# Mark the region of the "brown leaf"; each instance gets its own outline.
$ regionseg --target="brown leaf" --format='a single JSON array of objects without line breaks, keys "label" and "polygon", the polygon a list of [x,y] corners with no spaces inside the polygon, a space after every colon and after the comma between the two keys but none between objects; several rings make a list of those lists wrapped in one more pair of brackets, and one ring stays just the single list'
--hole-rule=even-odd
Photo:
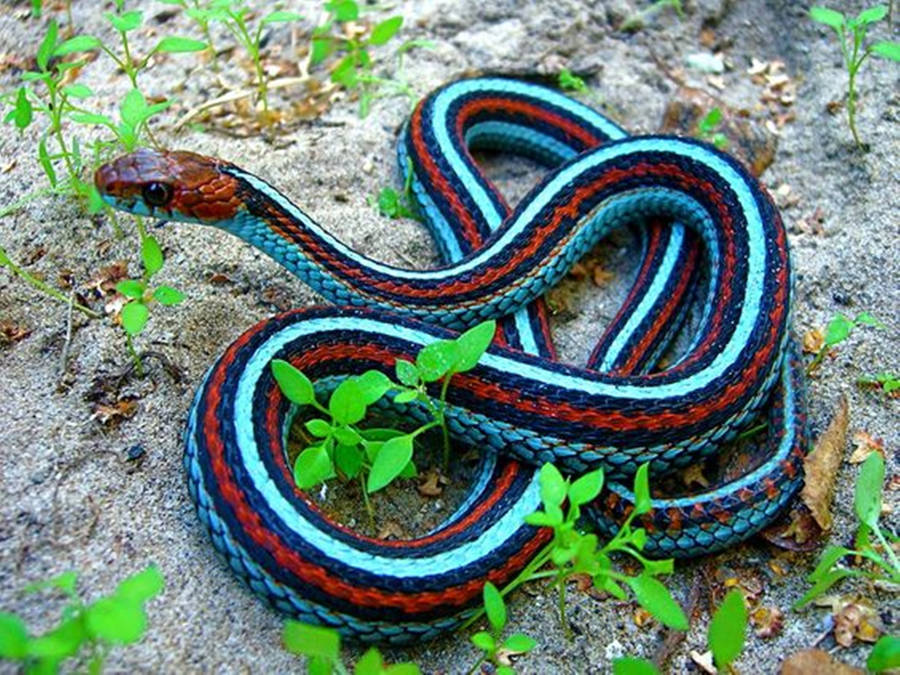
[{"label": "brown leaf", "polygon": [[608,271],[597,265],[592,269],[592,281],[594,285],[600,287],[605,285],[615,278],[615,273]]},{"label": "brown leaf", "polygon": [[803,337],[803,352],[809,354],[817,354],[824,344],[824,334],[820,328],[813,328],[806,332]]},{"label": "brown leaf", "polygon": [[863,675],[864,671],[835,660],[825,651],[817,649],[810,649],[797,652],[786,659],[782,664],[781,675]]},{"label": "brown leaf", "polygon": [[698,486],[705,489],[709,487],[710,483],[703,473],[703,467],[702,463],[694,463],[685,468],[682,472],[682,481],[687,488]]},{"label": "brown leaf", "polygon": [[405,533],[402,527],[396,521],[389,521],[378,531],[377,538],[382,540],[391,539],[395,540],[404,538]]},{"label": "brown leaf", "polygon": [[873,452],[878,452],[885,459],[885,447],[883,441],[873,437],[865,431],[856,431],[851,439],[855,449],[847,461],[852,464],[857,464],[861,463]]},{"label": "brown leaf", "polygon": [[131,399],[122,399],[111,405],[100,403],[95,406],[91,419],[95,419],[105,426],[111,427],[115,426],[123,420],[133,417],[137,411],[138,403]]},{"label": "brown leaf", "polygon": [[713,660],[712,652],[708,651],[701,653],[695,650],[691,650],[689,654],[692,660],[698,668],[710,675],[716,675],[717,671],[714,665]]},{"label": "brown leaf", "polygon": [[87,284],[87,290],[92,292],[98,297],[104,297],[115,293],[115,287],[118,282],[126,278],[128,274],[128,265],[127,261],[119,260],[108,266],[101,268],[95,276]]},{"label": "brown leaf", "polygon": [[26,337],[31,333],[31,329],[26,328],[7,320],[4,320],[0,322],[0,344],[12,344],[20,341]]},{"label": "brown leaf", "polygon": [[804,460],[804,470],[805,478],[801,496],[803,502],[809,509],[819,526],[826,532],[831,528],[832,520],[830,509],[833,498],[836,475],[844,454],[849,416],[849,408],[847,400],[844,395],[829,426],[817,441],[813,450]]},{"label": "brown leaf", "polygon": [[[817,549],[821,540],[822,529],[815,520],[807,507],[802,504],[793,506],[786,519],[783,515],[777,523],[761,531],[761,536],[772,544],[786,550],[797,551],[811,551]],[[783,522],[787,519],[787,523]]]},{"label": "brown leaf", "polygon": [[750,616],[750,620],[755,629],[756,635],[761,638],[771,638],[781,634],[784,624],[784,616],[782,611],[776,607],[768,607],[762,606],[753,611]]},{"label": "brown leaf", "polygon": [[447,480],[435,469],[431,469],[424,475],[424,480],[417,485],[417,490],[419,494],[425,497],[438,497],[443,493]]},{"label": "brown leaf", "polygon": [[837,643],[844,647],[850,647],[855,639],[866,642],[873,643],[877,640],[882,631],[882,625],[878,613],[869,605],[857,602],[842,602],[834,615],[834,636]]}]

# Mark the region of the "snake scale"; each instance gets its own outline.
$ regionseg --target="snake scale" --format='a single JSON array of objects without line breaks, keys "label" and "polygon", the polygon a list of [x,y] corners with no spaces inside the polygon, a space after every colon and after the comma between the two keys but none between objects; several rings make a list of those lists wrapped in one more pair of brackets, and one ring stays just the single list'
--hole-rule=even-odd
[{"label": "snake scale", "polygon": [[[639,521],[648,530],[647,552],[661,556],[689,556],[715,551],[747,538],[770,522],[800,486],[806,438],[802,383],[790,333],[791,273],[785,229],[769,195],[738,162],[704,142],[668,136],[631,137],[604,116],[561,93],[534,84],[501,78],[472,78],[450,83],[420,101],[402,134],[398,155],[443,262],[432,270],[399,269],[366,257],[340,242],[273,187],[231,163],[187,152],[140,150],[99,168],[94,181],[107,203],[131,213],[220,227],[267,253],[333,304],[274,315],[241,335],[209,370],[195,397],[184,436],[189,491],[212,541],[237,575],[275,607],[302,620],[332,626],[360,640],[398,643],[427,639],[457,626],[476,610],[485,580],[502,587],[548,542],[548,531],[524,525],[522,518],[540,506],[536,467],[550,461],[571,474],[603,467],[609,485],[589,512],[606,531],[631,508],[627,481],[641,463],[652,462],[651,480],[714,455],[760,417],[768,425],[764,459],[753,469],[704,493],[654,498],[653,510]],[[494,343],[473,371],[453,376],[448,394],[448,428],[456,441],[484,452],[464,503],[437,529],[413,540],[385,541],[366,537],[331,519],[294,485],[283,441],[294,412],[277,387],[268,366],[274,358],[290,360],[320,387],[373,367],[391,374],[396,358],[412,358],[422,346],[491,317],[500,320]],[[625,226],[640,232],[641,259],[629,294],[583,368],[557,362],[541,297],[600,239]],[[516,207],[509,206],[472,158],[478,148],[525,156],[548,168],[543,178]],[[656,368],[693,299],[703,308],[686,350],[663,369]],[[425,410],[411,403],[392,412],[423,420]]]}]

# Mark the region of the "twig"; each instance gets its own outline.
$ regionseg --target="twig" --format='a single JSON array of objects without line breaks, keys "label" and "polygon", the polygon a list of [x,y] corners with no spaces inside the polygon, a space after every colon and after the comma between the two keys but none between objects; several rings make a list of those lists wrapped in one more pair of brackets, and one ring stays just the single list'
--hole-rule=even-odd
[{"label": "twig", "polygon": [[68,307],[66,323],[66,332],[65,341],[62,350],[60,360],[59,379],[61,385],[67,369],[67,363],[71,344],[73,320],[74,298],[74,292],[70,294],[70,301]]}]

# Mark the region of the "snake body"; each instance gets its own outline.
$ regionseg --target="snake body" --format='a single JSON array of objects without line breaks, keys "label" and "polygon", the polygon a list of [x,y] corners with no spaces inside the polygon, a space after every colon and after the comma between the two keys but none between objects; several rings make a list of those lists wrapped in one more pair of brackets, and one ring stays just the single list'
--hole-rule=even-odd
[{"label": "snake body", "polygon": [[[293,311],[265,320],[239,337],[209,370],[193,401],[185,437],[187,480],[201,520],[234,572],[274,606],[303,620],[333,626],[363,641],[405,642],[433,637],[470,617],[487,579],[502,587],[548,542],[549,532],[524,525],[522,518],[541,504],[535,467],[548,460],[575,474],[602,466],[609,478],[627,481],[641,463],[652,462],[652,477],[715,454],[762,413],[769,427],[766,458],[758,467],[707,493],[657,499],[641,523],[649,533],[647,551],[657,555],[691,556],[720,549],[755,533],[792,497],[800,480],[806,433],[802,386],[790,337],[790,268],[785,230],[769,196],[741,165],[715,148],[693,140],[660,136],[631,137],[604,116],[556,91],[501,78],[476,78],[448,84],[421,101],[404,131],[397,157],[403,170],[411,170],[414,190],[444,264],[426,272],[395,268],[352,251],[263,180],[227,162],[184,152],[139,151],[99,168],[95,184],[109,204],[134,213],[212,225],[229,231],[269,254],[336,306]],[[463,505],[436,530],[410,541],[382,541],[363,536],[330,519],[294,485],[283,443],[293,413],[270,374],[271,359],[287,359],[308,374],[322,391],[348,375],[374,368],[391,374],[396,358],[413,358],[422,346],[487,318],[501,319],[495,342],[472,372],[453,376],[448,393],[447,423],[455,440],[487,451]],[[633,287],[583,369],[556,362],[541,297],[597,240],[626,225],[638,227],[643,255]],[[471,158],[473,148],[488,148],[530,157],[548,167],[546,177],[514,208],[510,208]],[[662,371],[653,370],[677,329],[686,306],[698,293],[704,302],[698,329],[682,357]],[[604,530],[631,507],[629,489],[614,482],[590,511]],[[423,407],[394,405],[393,413],[425,420]]]}]

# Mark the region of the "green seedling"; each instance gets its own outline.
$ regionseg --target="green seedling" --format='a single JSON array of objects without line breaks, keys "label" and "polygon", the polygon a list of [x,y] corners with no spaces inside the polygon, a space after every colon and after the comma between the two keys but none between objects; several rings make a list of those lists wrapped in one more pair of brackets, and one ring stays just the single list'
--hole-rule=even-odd
[{"label": "green seedling", "polygon": [[376,200],[369,198],[370,205],[375,206],[382,215],[392,219],[405,218],[413,219],[421,222],[422,218],[419,212],[413,192],[413,183],[414,175],[411,161],[407,160],[406,177],[402,193],[390,187],[385,187],[380,191]]},{"label": "green seedling", "polygon": [[[289,652],[306,657],[307,672],[311,675],[330,675],[334,673],[341,675],[348,675],[351,671],[345,667],[341,659],[341,638],[339,633],[331,628],[310,625],[289,619],[284,625],[282,638],[285,649]],[[375,647],[370,647],[359,659],[352,671],[354,675],[418,675],[421,671],[415,663],[385,664],[381,652]]]},{"label": "green seedling", "polygon": [[[877,452],[872,452],[862,464],[855,488],[854,510],[860,523],[856,534],[855,549],[829,545],[823,552],[818,565],[808,578],[812,586],[795,605],[795,609],[803,606],[824,593],[840,580],[849,577],[862,577],[900,585],[900,562],[892,546],[900,539],[889,532],[883,531],[879,525],[882,503],[882,494],[885,472],[884,458]],[[861,568],[842,567],[837,564],[847,558],[858,558],[869,565]],[[880,545],[878,547],[870,540],[873,534]]]},{"label": "green seedling", "polygon": [[26,588],[27,593],[47,590],[61,591],[68,599],[60,624],[40,636],[31,636],[22,618],[10,613],[0,613],[0,659],[16,662],[21,665],[26,673],[56,673],[65,661],[75,658],[86,664],[86,672],[99,674],[110,651],[114,646],[132,644],[139,641],[147,630],[145,604],[163,589],[163,577],[154,565],[145,570],[123,580],[113,594],[87,604],[76,593],[77,573],[69,572]]},{"label": "green seedling", "polygon": [[143,266],[143,273],[141,278],[120,281],[116,286],[117,291],[127,298],[128,302],[123,307],[120,314],[120,320],[126,336],[126,344],[135,366],[137,376],[142,377],[144,373],[142,362],[134,346],[133,338],[143,331],[149,318],[150,308],[154,302],[167,306],[177,305],[185,299],[181,292],[169,286],[163,285],[152,288],[150,282],[153,276],[160,271],[164,263],[163,253],[157,241],[151,236],[145,235],[142,240],[141,255]]},{"label": "green seedling", "polygon": [[728,145],[728,140],[724,133],[717,130],[722,122],[723,115],[720,108],[714,107],[697,123],[696,136],[701,139],[713,144],[717,149],[724,150]]},{"label": "green seedling", "polygon": [[887,635],[881,637],[874,645],[867,659],[866,664],[867,669],[872,672],[877,673],[900,668],[900,637]]},{"label": "green seedling", "polygon": [[[359,112],[361,117],[367,116],[373,100],[377,97],[397,93],[413,99],[413,91],[409,84],[399,79],[379,77],[374,74],[374,62],[370,52],[372,47],[384,46],[399,32],[403,22],[403,16],[392,16],[376,24],[363,34],[346,30],[346,26],[360,17],[360,6],[353,0],[333,0],[323,5],[328,13],[326,20],[313,30],[310,51],[310,66],[322,65],[332,55],[343,54],[331,70],[330,81],[349,91],[357,91],[359,98]],[[409,40],[398,47],[398,71],[402,63],[402,55],[413,48],[430,46],[431,42],[419,40]]]},{"label": "green seedling", "polygon": [[0,267],[6,267],[13,274],[43,293],[61,302],[71,306],[77,310],[92,318],[101,318],[100,314],[68,298],[58,290],[50,286],[43,281],[28,272],[11,260],[4,249],[0,246]]},{"label": "green seedling", "polygon": [[[396,383],[380,371],[371,370],[357,376],[346,378],[331,391],[327,406],[318,401],[313,384],[302,372],[286,361],[277,359],[272,362],[272,372],[284,395],[297,406],[310,406],[324,416],[308,419],[304,427],[311,440],[294,462],[294,475],[299,488],[308,489],[339,474],[348,479],[359,479],[368,512],[373,514],[367,495],[378,491],[398,477],[416,476],[416,468],[412,458],[416,437],[439,426],[443,432],[445,465],[449,458],[449,434],[445,419],[447,390],[452,376],[472,369],[487,349],[496,329],[495,322],[489,321],[475,326],[452,340],[439,340],[422,348],[413,362],[398,359],[395,366]],[[390,393],[395,404],[419,404],[431,415],[431,421],[410,432],[389,428],[363,428],[359,426],[366,416],[368,408]],[[435,402],[428,390],[429,385],[440,386],[440,393]]]},{"label": "green seedling", "polygon": [[201,17],[205,22],[217,21],[223,24],[245,50],[252,60],[255,74],[257,94],[265,112],[269,110],[268,91],[269,78],[263,67],[262,58],[262,42],[265,28],[274,24],[294,22],[302,19],[301,15],[294,12],[278,10],[270,12],[253,21],[254,10],[241,1],[229,0],[214,0],[207,9],[196,9],[189,14],[197,20]]},{"label": "green seedling", "polygon": [[484,653],[466,674],[471,675],[477,671],[486,660],[492,663],[497,675],[512,675],[516,672],[510,664],[510,656],[524,654],[532,650],[538,643],[528,635],[517,633],[503,639],[502,635],[507,623],[507,610],[502,595],[491,582],[487,582],[483,588],[483,606],[491,631],[480,631],[471,636],[470,641]]},{"label": "green seedling", "polygon": [[900,392],[900,375],[886,372],[873,375],[868,375],[857,379],[857,384],[862,387],[868,387],[880,389],[884,394],[893,395],[897,392]]},{"label": "green seedling", "polygon": [[676,13],[681,20],[685,17],[681,0],[654,0],[656,1],[629,17],[620,25],[619,30],[626,32],[635,32],[643,28],[649,19],[666,8],[671,7]]},{"label": "green seedling", "polygon": [[574,74],[568,68],[564,68],[559,72],[557,80],[558,86],[562,89],[568,91],[573,91],[584,94],[588,93],[589,89],[582,78]]},{"label": "green seedling", "polygon": [[854,329],[860,326],[869,326],[881,329],[887,328],[884,324],[868,312],[859,312],[853,320],[841,313],[836,314],[829,322],[826,327],[822,345],[807,368],[807,374],[811,373],[819,367],[824,358],[833,347],[847,339],[852,333]]},{"label": "green seedling", "polygon": [[868,27],[883,20],[888,15],[888,8],[882,4],[862,11],[854,18],[849,18],[839,11],[823,7],[812,7],[809,11],[812,20],[830,27],[835,31],[840,46],[843,62],[848,75],[847,106],[848,124],[857,147],[863,149],[863,144],[857,131],[856,118],[858,97],[856,87],[856,79],[861,67],[869,56],[876,56],[900,62],[900,43],[891,41],[879,41],[869,44],[865,43]]},{"label": "green seedling", "polygon": [[[626,598],[625,587],[629,587],[640,605],[666,626],[685,631],[688,625],[685,615],[668,590],[656,577],[673,571],[673,560],[649,560],[641,554],[647,538],[646,530],[632,526],[633,520],[651,509],[648,479],[649,465],[641,466],[635,476],[633,509],[613,538],[601,547],[596,534],[579,530],[581,507],[597,498],[602,488],[604,479],[602,469],[584,475],[572,482],[562,476],[552,464],[544,464],[539,477],[543,509],[527,516],[524,521],[533,526],[553,528],[553,539],[503,591],[504,596],[523,583],[532,580],[549,578],[557,588],[560,624],[567,637],[572,637],[566,614],[566,583],[574,575],[589,575],[595,586],[621,600]],[[612,557],[615,553],[625,554],[641,563],[643,571],[633,576],[622,573],[613,566]],[[541,569],[549,563],[553,568],[548,570]]]},{"label": "green seedling", "polygon": [[[748,620],[748,615],[742,594],[736,589],[732,589],[725,597],[722,603],[711,619],[708,630],[708,645],[718,672],[732,672],[731,665],[743,650]],[[659,671],[655,664],[645,659],[627,657],[614,660],[613,675],[659,675]]]},{"label": "green seedling", "polygon": [[218,71],[218,65],[215,59],[217,52],[210,29],[210,25],[217,17],[216,10],[211,7],[212,3],[208,0],[205,3],[200,0],[159,0],[164,4],[180,7],[188,17],[196,23],[200,28],[210,56],[213,70]]}]

